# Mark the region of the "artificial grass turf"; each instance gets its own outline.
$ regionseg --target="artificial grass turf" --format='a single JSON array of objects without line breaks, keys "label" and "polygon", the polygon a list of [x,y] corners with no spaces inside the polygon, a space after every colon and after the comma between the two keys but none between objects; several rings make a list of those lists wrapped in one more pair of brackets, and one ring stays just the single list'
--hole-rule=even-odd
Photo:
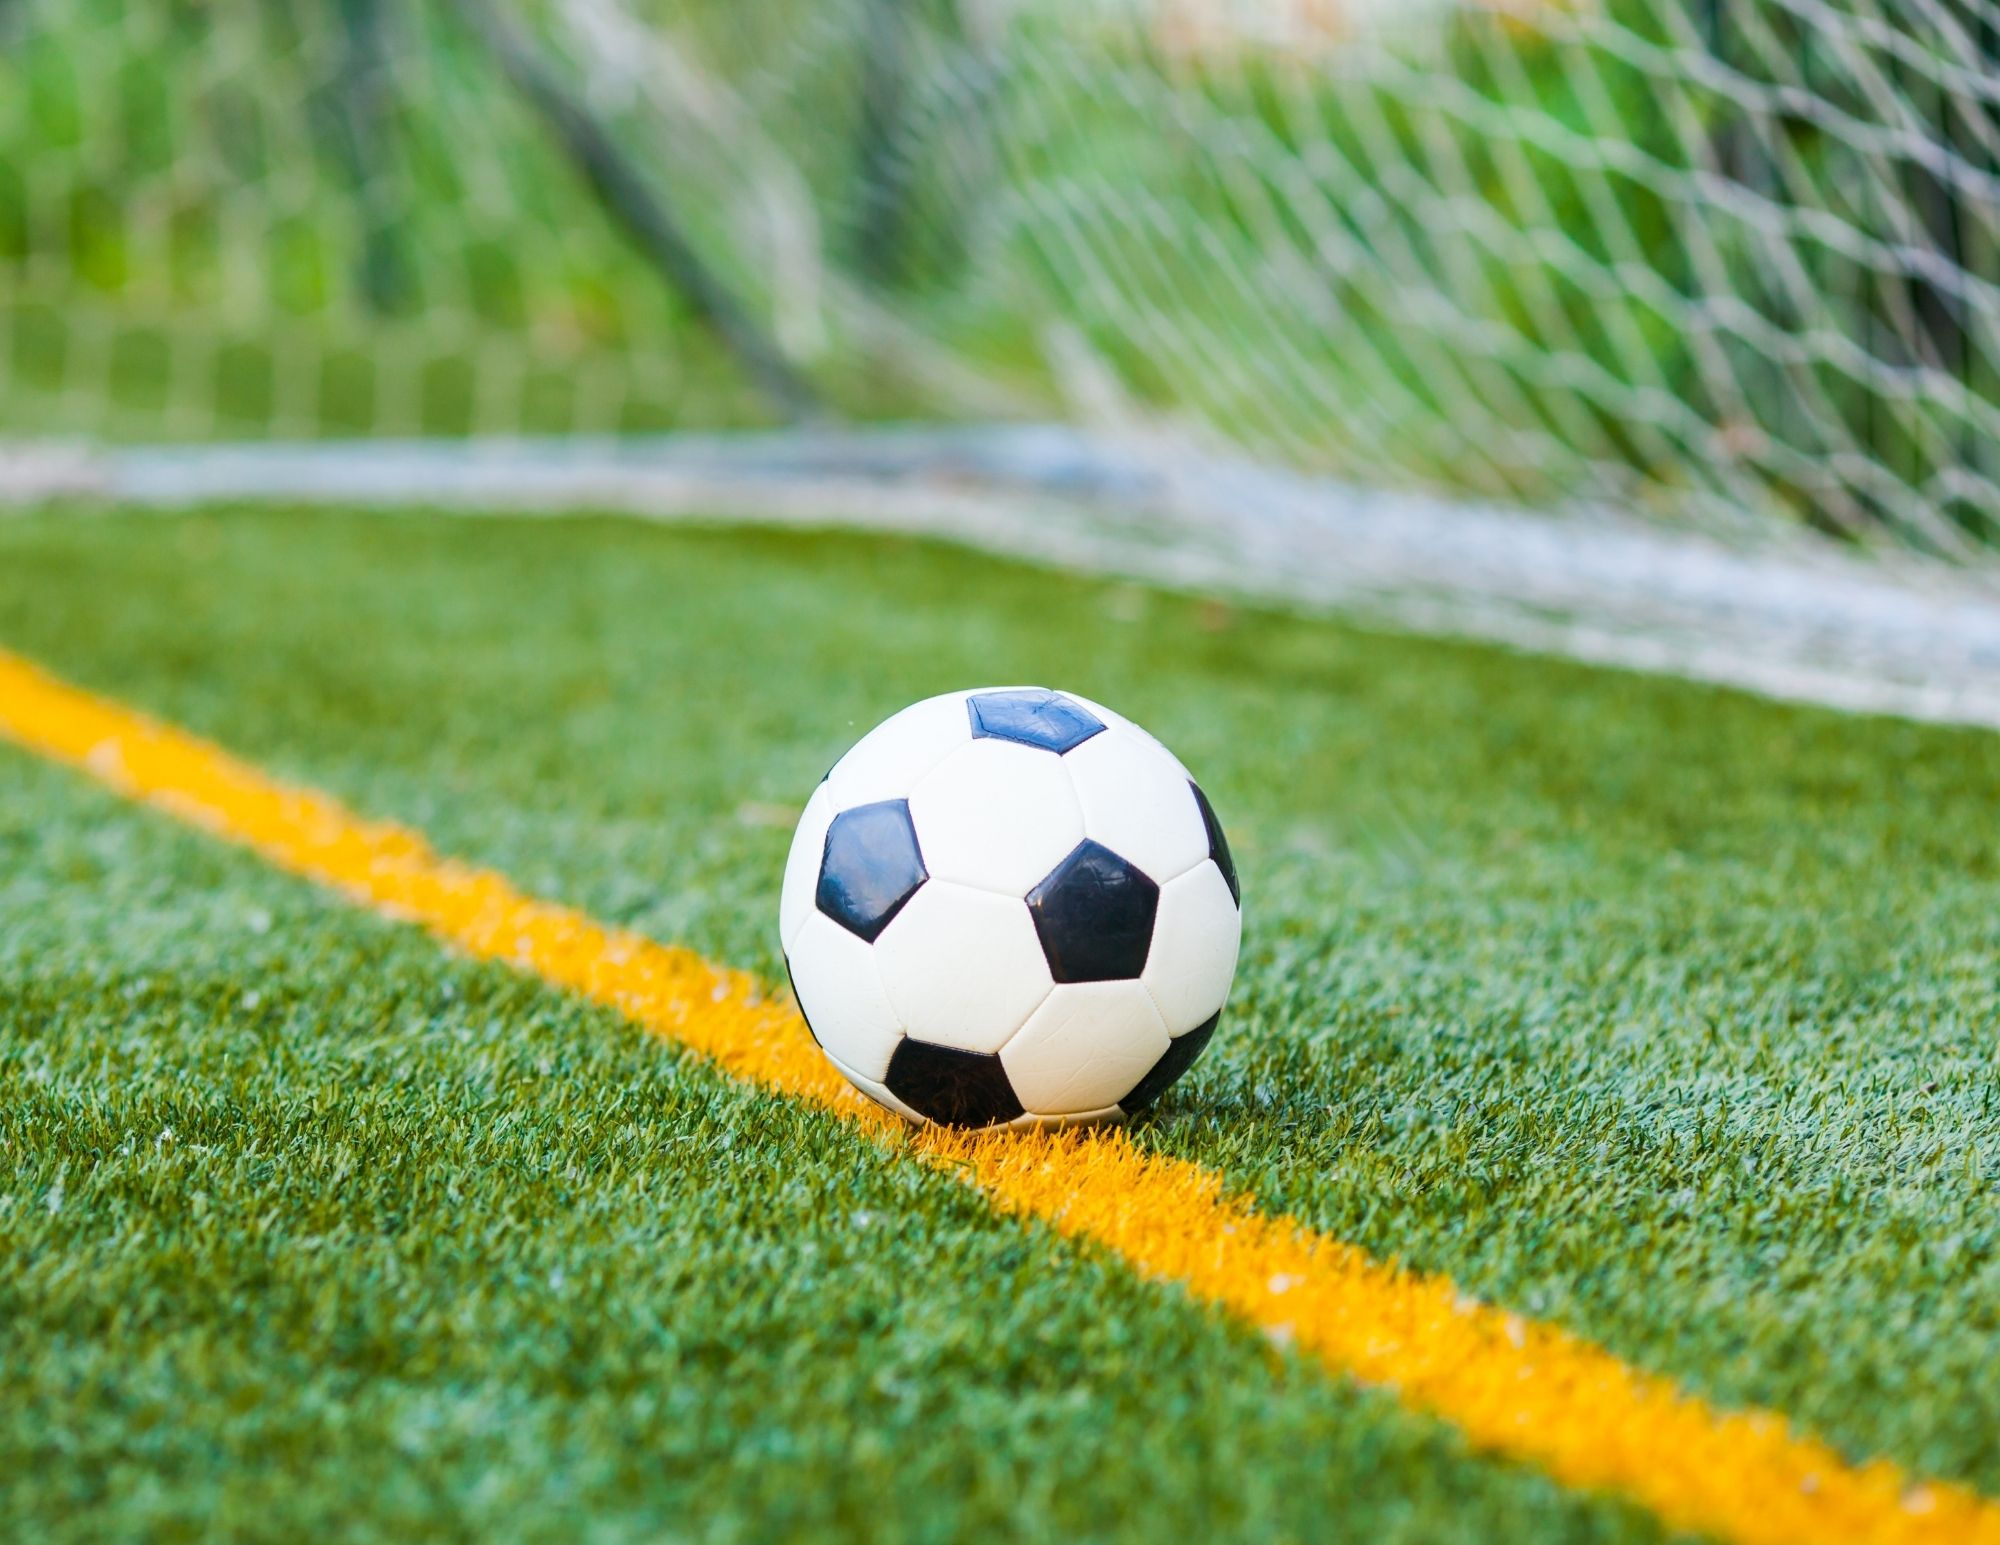
[{"label": "artificial grass turf", "polygon": [[23,1539],[325,1534],[534,1538],[1157,1538],[1162,1529],[1258,1538],[1653,1538],[1643,1516],[1467,1454],[1448,1431],[1273,1353],[1261,1337],[987,1207],[975,1194],[833,1117],[737,1085],[609,1016],[491,966],[474,965],[61,772],[0,749],[0,1142],[10,1159],[0,1215],[0,1533]]},{"label": "artificial grass turf", "polygon": [[1847,1448],[2000,1490],[1993,1205],[1995,896],[1988,737],[1775,707],[1718,691],[1187,603],[900,542],[668,533],[613,523],[463,525],[415,519],[237,515],[180,522],[35,520],[0,530],[0,640],[434,836],[548,894],[773,973],[770,914],[786,833],[767,806],[795,805],[845,742],[909,697],[979,681],[1051,679],[1126,708],[1176,746],[1215,795],[1245,871],[1250,933],[1230,1029],[1141,1140],[1201,1161],[1319,1226],[1591,1335],[1721,1401],[1776,1405]]}]

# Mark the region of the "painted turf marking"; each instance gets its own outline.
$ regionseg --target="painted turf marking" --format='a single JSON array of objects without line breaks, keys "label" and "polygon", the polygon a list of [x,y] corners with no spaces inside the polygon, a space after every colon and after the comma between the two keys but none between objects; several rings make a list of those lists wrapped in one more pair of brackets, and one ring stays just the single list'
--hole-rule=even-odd
[{"label": "painted turf marking", "polygon": [[1459,1427],[1478,1448],[1537,1465],[1565,1485],[1623,1493],[1671,1524],[1740,1541],[1990,1541],[2000,1545],[2000,1506],[1959,1486],[1919,1482],[1885,1459],[1856,1466],[1770,1411],[1723,1411],[1569,1333],[1469,1299],[1447,1278],[1409,1273],[1285,1217],[1262,1215],[1199,1165],[1143,1151],[1123,1132],[984,1135],[909,1129],[856,1094],[815,1049],[792,1006],[767,998],[754,978],[521,893],[499,874],[438,856],[414,830],[358,817],[326,794],[278,783],[207,742],[59,681],[24,660],[0,650],[0,732],[35,753],[79,767],[116,792],[147,803],[476,956],[503,962],[619,1011],[649,1031],[701,1053],[737,1078],[830,1108],[980,1187],[997,1206],[1114,1251],[1143,1275],[1177,1282],[1329,1366]]}]

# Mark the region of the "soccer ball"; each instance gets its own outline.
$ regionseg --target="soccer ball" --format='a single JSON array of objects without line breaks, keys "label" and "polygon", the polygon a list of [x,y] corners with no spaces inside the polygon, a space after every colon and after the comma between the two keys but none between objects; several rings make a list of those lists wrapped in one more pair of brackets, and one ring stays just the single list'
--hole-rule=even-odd
[{"label": "soccer ball", "polygon": [[793,989],[816,1042],[855,1087],[911,1120],[980,1127],[1118,1121],[1147,1105],[1187,1070],[1212,1037],[1235,969],[1240,935],[1240,890],[1227,844],[1207,798],[1164,745],[1122,717],[1081,697],[1040,688],[989,688],[931,698],[894,715],[862,739],[831,770],[807,803],[790,852],[780,902],[780,934]]}]

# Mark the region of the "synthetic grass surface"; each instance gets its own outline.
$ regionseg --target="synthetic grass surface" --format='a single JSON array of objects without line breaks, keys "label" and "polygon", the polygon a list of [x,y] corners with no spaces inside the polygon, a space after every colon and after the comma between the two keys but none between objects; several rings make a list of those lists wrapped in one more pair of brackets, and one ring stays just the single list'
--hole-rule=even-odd
[{"label": "synthetic grass surface", "polygon": [[1467,1458],[1451,1433],[1276,1355],[1264,1340],[991,1209],[952,1178],[904,1161],[848,1124],[742,1088],[608,1015],[476,965],[43,767],[26,765],[0,796],[0,1026],[0,1141],[15,1160],[1,1208],[0,1526],[18,1538],[290,1535],[653,1538],[1155,1537],[1160,1526],[1252,1537],[1649,1538],[1644,1520],[1516,1470]]},{"label": "synthetic grass surface", "polygon": [[786,834],[760,805],[796,802],[847,739],[910,696],[978,680],[1051,679],[1120,705],[1166,736],[1212,789],[1244,865],[1251,932],[1232,1031],[1144,1135],[1381,1254],[1452,1272],[1467,1288],[1564,1323],[1720,1399],[1778,1405],[1857,1454],[1885,1450],[1915,1468],[1994,1488],[1992,1137],[1993,866],[1983,846],[1985,739],[1764,706],[1713,691],[1209,609],[932,549],[848,541],[676,535],[615,525],[465,526],[371,519],[233,517],[184,523],[36,521],[0,531],[0,639],[507,870],[525,884],[737,962],[772,968],[768,910]]}]

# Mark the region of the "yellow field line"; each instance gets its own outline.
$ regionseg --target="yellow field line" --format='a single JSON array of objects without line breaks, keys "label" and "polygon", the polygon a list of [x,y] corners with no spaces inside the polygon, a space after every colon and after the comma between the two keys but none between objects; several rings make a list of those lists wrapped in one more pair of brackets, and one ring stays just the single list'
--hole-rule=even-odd
[{"label": "yellow field line", "polygon": [[[1460,1427],[1479,1448],[1534,1463],[1568,1486],[1611,1490],[1640,1502],[1670,1524],[1744,1541],[2000,1541],[2000,1506],[1955,1485],[1918,1483],[1886,1460],[1856,1466],[1770,1412],[1720,1410],[1568,1333],[1468,1299],[1448,1279],[1405,1272],[1287,1218],[1262,1215],[1198,1165],[1141,1151],[1123,1132],[974,1135],[926,1129],[906,1137],[913,1154],[962,1174],[1001,1207],[1114,1251],[1145,1275],[1173,1281],[1342,1371]],[[278,783],[208,743],[61,682],[0,650],[0,733],[45,756],[76,765],[119,793],[147,802],[477,956],[505,962],[622,1012],[649,1030],[702,1053],[741,1079],[837,1110],[884,1133],[902,1135],[900,1123],[854,1093],[813,1046],[791,1004],[767,998],[753,978],[520,893],[498,874],[438,857],[414,831],[360,818],[326,795]]]}]

